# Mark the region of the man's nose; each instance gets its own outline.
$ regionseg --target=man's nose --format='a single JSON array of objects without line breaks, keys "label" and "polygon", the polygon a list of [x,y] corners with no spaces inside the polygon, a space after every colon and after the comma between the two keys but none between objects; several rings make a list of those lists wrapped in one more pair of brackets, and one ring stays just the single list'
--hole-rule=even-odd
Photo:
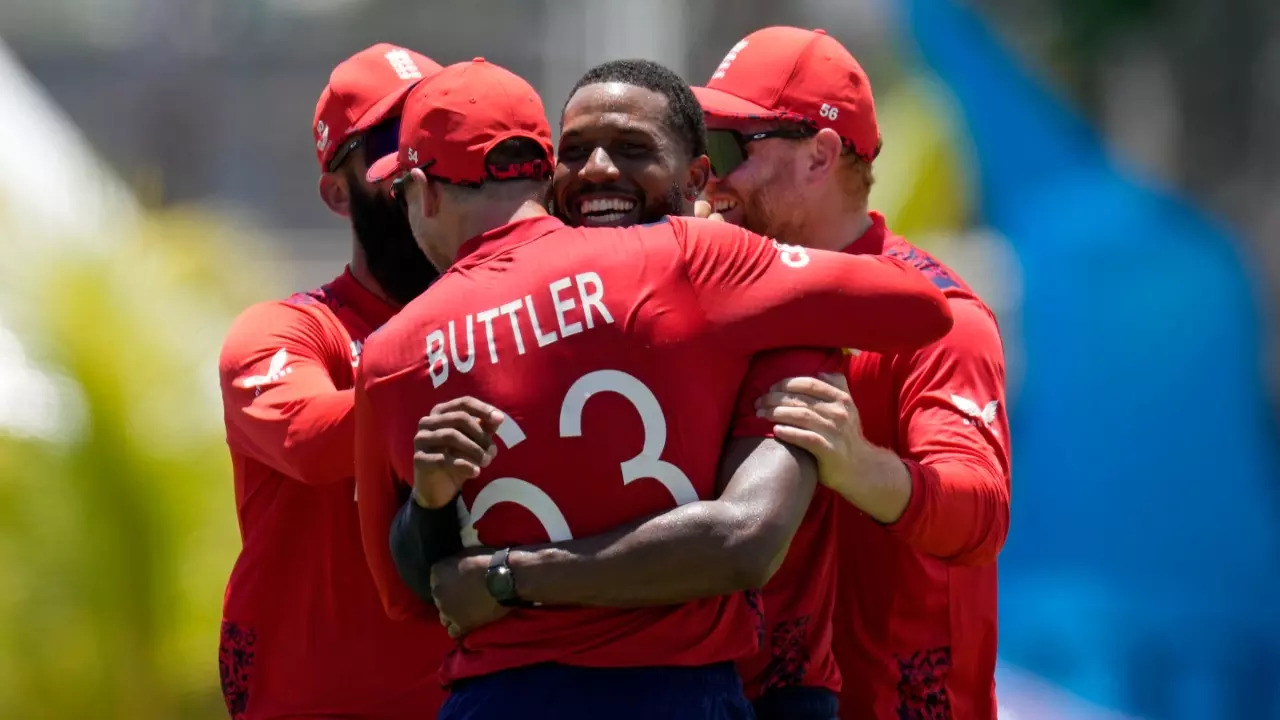
[{"label": "man's nose", "polygon": [[607,152],[603,147],[597,147],[590,155],[582,170],[583,179],[596,183],[602,183],[616,180],[620,177],[620,173]]}]

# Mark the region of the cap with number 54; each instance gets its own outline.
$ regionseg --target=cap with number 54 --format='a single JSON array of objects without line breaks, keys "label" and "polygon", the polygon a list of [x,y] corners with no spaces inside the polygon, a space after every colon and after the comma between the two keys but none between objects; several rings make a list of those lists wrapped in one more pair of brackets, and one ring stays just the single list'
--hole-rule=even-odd
[{"label": "cap with number 54", "polygon": [[832,128],[863,160],[872,161],[879,152],[880,139],[870,81],[858,63],[844,46],[821,29],[809,30],[794,27],[774,26],[756,31],[734,45],[704,87],[695,87],[694,91],[705,113],[713,117],[753,120],[774,119],[810,124],[820,128]]}]

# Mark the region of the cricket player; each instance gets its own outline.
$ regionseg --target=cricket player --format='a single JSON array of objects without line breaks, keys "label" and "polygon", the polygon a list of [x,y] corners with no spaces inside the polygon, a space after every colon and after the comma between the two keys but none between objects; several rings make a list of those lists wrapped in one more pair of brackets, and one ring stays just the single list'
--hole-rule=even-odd
[{"label": "cricket player", "polygon": [[[839,550],[839,590],[833,618],[835,651],[843,679],[841,718],[995,720],[994,673],[997,643],[997,556],[1008,530],[1011,485],[1009,431],[1005,405],[1005,366],[1000,335],[992,312],[958,275],[927,253],[892,232],[882,214],[867,210],[873,163],[881,144],[870,81],[848,50],[824,31],[772,26],[750,34],[731,49],[704,88],[694,88],[706,113],[713,176],[706,194],[726,220],[786,242],[861,256],[896,257],[920,269],[946,296],[956,322],[940,341],[911,352],[883,353],[864,347],[851,358],[846,377],[796,378],[780,384],[761,400],[764,416],[778,425],[777,438],[811,451],[819,461],[821,483],[842,498],[835,527]],[[798,670],[825,641],[815,633],[804,585],[828,571],[793,553],[764,594],[775,656]],[[831,526],[811,530],[831,535]],[[834,312],[831,323],[848,317]]]},{"label": "cricket player", "polygon": [[[386,538],[413,466],[412,434],[424,407],[448,407],[467,396],[492,399],[503,447],[479,477],[437,472],[414,486],[413,498],[442,531],[438,551],[446,554],[450,522],[468,544],[501,547],[598,535],[674,506],[686,507],[685,525],[694,533],[717,490],[716,470],[748,363],[757,352],[783,347],[856,345],[894,351],[922,346],[947,332],[950,322],[939,294],[917,273],[898,261],[791,249],[722,223],[674,218],[635,228],[568,228],[542,206],[553,165],[548,122],[533,88],[505,70],[479,59],[446,68],[413,91],[406,105],[399,152],[371,167],[370,180],[396,174],[418,242],[444,275],[369,341],[357,387],[357,481],[366,553],[389,612],[429,618],[429,610],[398,577]],[[530,607],[510,583],[500,600],[515,610],[466,638],[444,665],[453,692],[440,717],[575,717],[749,717],[731,660],[756,649],[756,617],[750,597],[740,593],[670,606],[627,609]],[[809,504],[798,455],[776,442],[752,438],[729,446],[742,456],[720,497],[763,494],[768,530],[743,558],[760,556],[758,578],[767,579]],[[618,478],[618,483],[582,483],[559,467],[569,457],[582,478]],[[855,314],[863,321],[831,326],[818,310]],[[500,550],[489,567],[495,578],[511,575]]]},{"label": "cricket player", "polygon": [[380,43],[358,53],[336,66],[317,103],[313,128],[321,197],[332,211],[350,219],[353,233],[353,258],[344,273],[320,288],[247,308],[230,329],[220,357],[220,374],[242,546],[226,589],[219,656],[223,690],[229,714],[237,720],[335,717],[398,720],[432,717],[445,696],[435,672],[451,643],[443,629],[395,622],[386,616],[364,559],[359,532],[354,476],[354,381],[365,338],[429,285],[437,274],[416,245],[404,215],[385,193],[364,180],[368,162],[397,147],[400,111],[409,89],[440,67],[415,51]]},{"label": "cricket player", "polygon": [[[562,128],[552,194],[559,213],[572,225],[617,227],[659,221],[665,215],[691,215],[695,199],[709,177],[702,110],[687,83],[672,71],[648,60],[615,60],[590,69],[572,89],[562,113]],[[639,603],[670,604],[758,587],[762,582],[735,571],[731,548],[748,548],[762,510],[721,496],[710,533],[690,534],[682,527],[679,514],[644,522],[625,543],[613,533],[544,546],[511,549],[508,559],[522,595],[545,604],[632,607]],[[746,693],[761,718],[834,718],[839,684],[830,638],[835,586],[834,492],[819,488],[787,556],[804,557],[811,575],[801,579],[805,592],[795,594],[813,607],[800,627],[794,622],[770,629],[767,647],[740,661]],[[421,562],[400,562],[401,574],[410,585],[433,597],[454,634],[464,634],[504,616],[506,609],[494,601],[485,583],[491,553],[465,554],[437,564],[433,584]],[[793,349],[755,357],[740,391],[732,435],[771,438],[774,425],[757,416],[756,401],[776,383],[789,377],[842,371],[841,355]],[[450,442],[469,427],[455,405],[451,411],[422,418],[414,444],[420,458],[438,457],[442,463],[463,458],[479,463],[492,440],[481,432],[468,449]],[[825,642],[811,652],[797,653],[798,642],[808,636]],[[464,408],[482,420],[484,403]],[[803,659],[802,669],[789,658]],[[602,575],[609,566],[618,572]],[[430,464],[420,459],[418,470]]]}]

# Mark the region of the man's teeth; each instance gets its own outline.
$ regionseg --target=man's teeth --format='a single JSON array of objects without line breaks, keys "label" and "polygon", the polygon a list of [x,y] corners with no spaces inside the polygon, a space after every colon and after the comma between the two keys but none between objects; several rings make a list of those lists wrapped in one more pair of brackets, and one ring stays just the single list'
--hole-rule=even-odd
[{"label": "man's teeth", "polygon": [[627,216],[624,212],[610,212],[601,214],[594,214],[587,216],[586,220],[593,224],[608,224],[616,222]]},{"label": "man's teeth", "polygon": [[636,204],[635,200],[630,200],[618,198],[609,198],[605,199],[595,199],[583,201],[580,206],[580,213],[584,215],[588,214],[603,213],[617,213],[620,215],[630,211],[635,208]]},{"label": "man's teeth", "polygon": [[713,208],[714,212],[722,213],[736,208],[738,204],[737,201],[725,199],[718,199],[714,201]]}]

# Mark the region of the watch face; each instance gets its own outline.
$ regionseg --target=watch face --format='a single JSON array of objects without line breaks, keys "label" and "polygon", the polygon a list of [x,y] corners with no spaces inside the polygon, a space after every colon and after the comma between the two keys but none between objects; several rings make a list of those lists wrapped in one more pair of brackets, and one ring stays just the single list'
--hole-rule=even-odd
[{"label": "watch face", "polygon": [[506,568],[497,568],[486,575],[486,583],[488,591],[495,599],[504,600],[513,597],[514,593],[514,582],[511,572]]}]

